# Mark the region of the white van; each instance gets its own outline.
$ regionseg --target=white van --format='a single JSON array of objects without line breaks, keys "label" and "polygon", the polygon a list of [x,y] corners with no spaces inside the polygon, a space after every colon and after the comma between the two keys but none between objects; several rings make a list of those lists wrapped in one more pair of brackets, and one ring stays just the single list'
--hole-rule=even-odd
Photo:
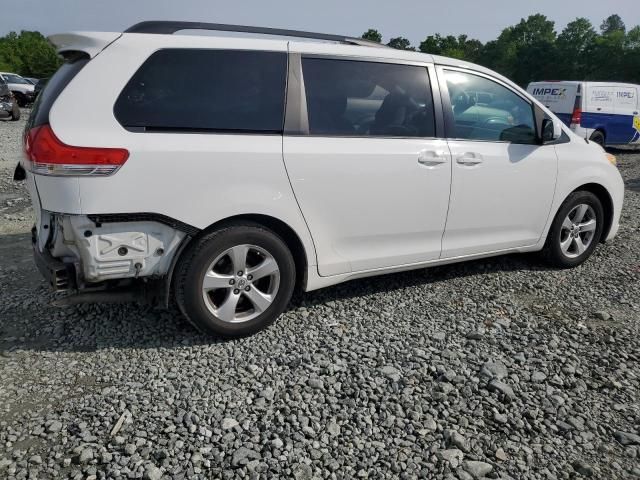
[{"label": "white van", "polygon": [[578,135],[603,145],[623,145],[640,143],[640,123],[638,97],[640,86],[632,84],[607,82],[548,81],[530,83],[527,89],[528,92],[552,111]]},{"label": "white van", "polygon": [[[124,32],[78,32],[50,37],[67,60],[38,96],[26,129],[26,158],[16,171],[16,179],[27,177],[37,221],[32,235],[36,265],[55,289],[77,291],[67,302],[138,299],[166,305],[173,297],[184,314],[200,329],[223,336],[245,336],[267,326],[285,309],[296,284],[306,292],[358,278],[514,252],[542,251],[550,264],[563,268],[578,266],[593,253],[598,244],[617,235],[625,188],[614,157],[574,134],[547,109],[512,82],[486,68],[453,59],[394,49],[350,37],[245,26],[162,21],[137,24]],[[178,34],[193,29],[260,34],[257,38]]]}]

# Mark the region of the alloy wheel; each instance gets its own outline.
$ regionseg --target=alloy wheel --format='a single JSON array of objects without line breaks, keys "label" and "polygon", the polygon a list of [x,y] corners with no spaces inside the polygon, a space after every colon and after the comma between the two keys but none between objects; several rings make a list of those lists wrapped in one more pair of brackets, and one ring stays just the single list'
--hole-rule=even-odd
[{"label": "alloy wheel", "polygon": [[597,223],[597,218],[594,210],[589,204],[580,204],[571,209],[562,224],[560,235],[560,247],[563,254],[569,258],[575,258],[580,256],[588,249],[592,242],[596,231]]},{"label": "alloy wheel", "polygon": [[275,299],[280,285],[280,271],[276,260],[269,252],[262,248],[254,245],[242,244],[228,249],[221,254],[209,265],[202,282],[202,292],[205,303],[210,312],[222,321],[232,323],[240,323],[252,320],[268,309]]}]

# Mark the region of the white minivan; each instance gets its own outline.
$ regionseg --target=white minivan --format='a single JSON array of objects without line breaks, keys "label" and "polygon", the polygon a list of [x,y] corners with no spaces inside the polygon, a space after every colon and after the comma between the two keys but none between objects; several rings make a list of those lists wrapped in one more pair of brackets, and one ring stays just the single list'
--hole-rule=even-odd
[{"label": "white minivan", "polygon": [[640,107],[638,100],[640,86],[626,83],[601,82],[555,81],[553,82],[533,82],[528,85],[527,91],[552,111],[579,136],[589,139],[603,146],[626,145],[640,143]]},{"label": "white minivan", "polygon": [[[617,233],[625,189],[614,159],[598,145],[577,136],[548,109],[509,80],[488,69],[459,60],[388,48],[362,39],[287,30],[167,21],[139,23],[123,33],[82,32],[51,36],[67,60],[38,97],[25,132],[25,161],[16,169],[16,179],[26,177],[36,213],[33,241],[36,265],[55,289],[74,291],[68,302],[105,301],[142,298],[165,305],[174,298],[186,317],[203,330],[228,337],[251,334],[273,322],[287,306],[296,285],[306,292],[353,279],[515,252],[542,251],[550,263],[563,269],[583,263],[600,243],[613,238]],[[193,29],[252,33],[253,37],[174,34]]]}]

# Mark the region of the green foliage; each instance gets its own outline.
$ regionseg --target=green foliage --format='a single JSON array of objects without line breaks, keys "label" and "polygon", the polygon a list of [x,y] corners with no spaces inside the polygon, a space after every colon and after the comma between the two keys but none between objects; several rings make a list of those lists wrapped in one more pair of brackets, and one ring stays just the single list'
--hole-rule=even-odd
[{"label": "green foliage", "polygon": [[415,51],[415,48],[411,46],[410,41],[403,37],[394,37],[396,38],[391,38],[387,45],[388,46],[396,49],[403,50]]},{"label": "green foliage", "polygon": [[558,64],[554,73],[556,73],[556,78],[571,79],[588,79],[592,64],[590,53],[598,35],[591,23],[587,18],[578,18],[568,24],[558,37],[556,43],[556,52],[557,58],[562,59]]},{"label": "green foliage", "polygon": [[383,42],[382,41],[382,36],[377,30],[373,29],[370,29],[361,36],[362,40],[363,39],[379,43]]},{"label": "green foliage", "polygon": [[50,77],[57,69],[61,65],[61,60],[54,48],[40,32],[23,31],[19,34],[12,32],[5,36],[0,38],[0,70],[17,73],[23,76],[39,78],[43,78]]},{"label": "green foliage", "polygon": [[625,33],[626,29],[625,25],[620,16],[616,14],[610,16],[602,22],[600,28],[602,35],[607,35],[611,34],[615,32],[620,32]]},{"label": "green foliage", "polygon": [[[587,18],[578,18],[571,22],[557,35],[555,24],[544,15],[536,14],[504,29],[497,38],[484,44],[477,39],[469,39],[466,35],[454,36],[429,35],[419,45],[418,51],[466,60],[489,67],[524,85],[531,81],[549,79],[562,79],[640,82],[640,25],[628,30],[621,17],[615,13],[602,21],[599,33]],[[62,63],[54,48],[39,32],[22,31],[18,34],[14,32],[0,38],[0,70],[14,72],[27,76],[40,78],[51,76]],[[387,46],[403,50],[416,50],[407,38],[401,36],[389,39]],[[383,37],[379,30],[369,29],[361,38],[382,43]]]},{"label": "green foliage", "polygon": [[438,34],[428,36],[420,45],[419,49],[421,52],[461,59],[463,59],[474,62],[479,60],[483,46],[480,41],[473,39],[468,39],[467,35],[462,35],[455,37],[451,35],[444,37]]},{"label": "green foliage", "polygon": [[[603,21],[598,32],[587,18],[577,18],[571,22],[557,35],[555,23],[543,15],[537,14],[521,20],[518,24],[505,28],[496,39],[484,44],[477,39],[469,39],[466,35],[454,36],[443,36],[437,33],[426,37],[419,45],[418,51],[466,60],[486,66],[501,73],[522,85],[538,80],[588,80],[640,82],[640,25],[628,30],[620,15],[613,14]],[[388,45],[395,48],[413,50],[408,39],[401,37],[390,39]],[[382,42],[382,35],[376,30],[369,30],[363,37]]]}]

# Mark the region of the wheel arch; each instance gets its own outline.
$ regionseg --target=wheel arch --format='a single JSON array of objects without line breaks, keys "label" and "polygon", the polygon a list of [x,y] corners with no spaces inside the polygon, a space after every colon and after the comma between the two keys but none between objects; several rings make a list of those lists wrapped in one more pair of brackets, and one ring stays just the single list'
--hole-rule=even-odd
[{"label": "wheel arch", "polygon": [[606,146],[607,134],[605,128],[605,127],[600,125],[596,127],[589,137],[590,140],[596,132],[602,134],[603,138],[603,142]]},{"label": "wheel arch", "polygon": [[605,223],[600,241],[602,244],[607,237],[611,229],[613,221],[614,211],[613,200],[610,194],[606,188],[600,184],[596,183],[587,183],[576,188],[569,194],[580,191],[587,191],[594,194],[600,201],[603,207],[605,218]]},{"label": "wheel arch", "polygon": [[[188,240],[189,243],[211,232],[228,225],[239,223],[254,223],[267,228],[271,230],[280,236],[290,250],[293,256],[296,268],[296,289],[305,287],[307,280],[307,270],[309,263],[307,253],[301,238],[291,226],[279,219],[268,215],[260,214],[239,214],[218,221],[203,229]],[[188,248],[182,248],[178,256],[173,263],[176,265],[184,255]],[[171,277],[170,282],[174,281]]]}]

